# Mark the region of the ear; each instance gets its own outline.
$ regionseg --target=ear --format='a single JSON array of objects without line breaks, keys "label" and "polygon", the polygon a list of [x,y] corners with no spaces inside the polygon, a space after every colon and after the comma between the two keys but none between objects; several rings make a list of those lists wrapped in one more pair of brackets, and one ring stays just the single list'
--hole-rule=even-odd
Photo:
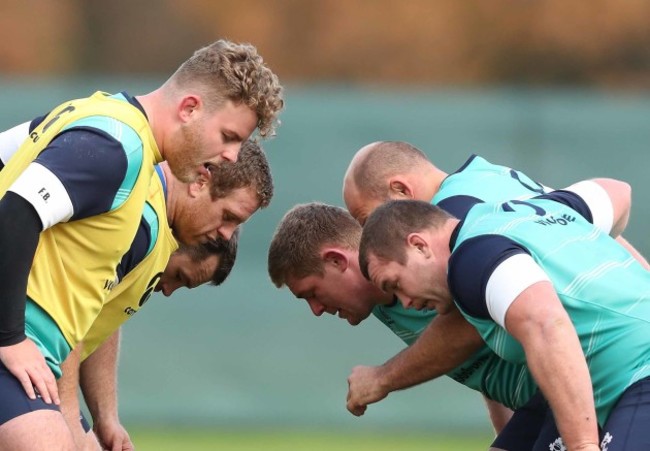
[{"label": "ear", "polygon": [[414,199],[414,193],[413,188],[411,184],[405,177],[398,175],[389,178],[389,187],[390,195],[391,199],[399,200],[408,199]]},{"label": "ear", "polygon": [[346,255],[340,249],[334,248],[326,248],[321,250],[321,257],[324,262],[333,266],[341,272],[343,272],[347,269],[349,265],[349,261]]},{"label": "ear", "polygon": [[407,244],[412,247],[416,249],[426,257],[428,258],[431,253],[431,249],[426,239],[419,233],[414,232],[407,236]]},{"label": "ear", "polygon": [[195,116],[202,105],[202,100],[198,95],[188,94],[182,98],[178,106],[179,110],[179,115],[183,122],[187,122],[191,120]]},{"label": "ear", "polygon": [[193,182],[187,184],[189,196],[195,198],[199,196],[203,191],[208,190],[209,192],[210,184],[209,186],[210,179],[210,175],[199,174],[197,179]]}]

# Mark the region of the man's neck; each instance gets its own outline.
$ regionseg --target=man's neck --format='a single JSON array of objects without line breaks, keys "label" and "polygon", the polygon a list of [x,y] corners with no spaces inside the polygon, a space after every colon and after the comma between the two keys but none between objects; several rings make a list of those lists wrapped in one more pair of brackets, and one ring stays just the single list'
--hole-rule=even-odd
[{"label": "man's neck", "polygon": [[165,107],[163,95],[160,89],[159,89],[147,94],[135,97],[145,111],[154,138],[163,160],[167,158],[164,147],[165,139],[165,130],[166,124],[164,124],[163,118],[160,113]]},{"label": "man's neck", "polygon": [[432,165],[428,169],[426,177],[423,179],[427,181],[426,188],[426,192],[429,202],[431,202],[440,189],[441,185],[444,180],[448,175],[447,173],[443,171]]},{"label": "man's neck", "polygon": [[[440,255],[445,255],[450,258],[451,254],[451,250],[456,239],[455,233],[457,227],[461,221],[456,218],[449,218],[446,222],[441,228],[438,232],[437,236],[439,245],[440,245],[439,249]],[[452,238],[455,241],[452,244]]]}]

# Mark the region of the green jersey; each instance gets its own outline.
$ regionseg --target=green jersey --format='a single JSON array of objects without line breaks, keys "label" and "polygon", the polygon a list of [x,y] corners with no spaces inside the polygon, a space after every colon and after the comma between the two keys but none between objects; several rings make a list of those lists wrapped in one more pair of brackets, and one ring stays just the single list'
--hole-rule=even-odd
[{"label": "green jersey", "polygon": [[[650,374],[650,274],[621,246],[587,220],[592,218],[591,209],[578,195],[566,192],[558,192],[536,199],[506,202],[501,204],[479,204],[472,208],[457,228],[452,238],[448,277],[454,299],[466,318],[475,326],[491,349],[506,360],[517,363],[526,363],[523,347],[503,327],[507,308],[521,291],[544,277],[551,281],[578,334],[591,376],[599,422],[603,425],[615,403],[628,386]],[[532,268],[521,258],[531,262]],[[506,273],[499,268],[509,268]]]},{"label": "green jersey", "polygon": [[[495,165],[476,155],[472,155],[461,168],[444,179],[432,202],[457,217],[462,218],[475,203],[500,201],[510,199],[525,199],[545,193],[551,190],[524,174],[505,166]],[[538,389],[527,367],[523,364],[505,361],[486,346],[478,351],[469,359],[449,373],[449,377],[470,388],[479,391],[488,397],[512,409],[517,409],[526,403]],[[376,306],[372,313],[408,345],[412,344],[437,314],[435,310],[418,311],[405,308],[397,301],[392,306]]]}]

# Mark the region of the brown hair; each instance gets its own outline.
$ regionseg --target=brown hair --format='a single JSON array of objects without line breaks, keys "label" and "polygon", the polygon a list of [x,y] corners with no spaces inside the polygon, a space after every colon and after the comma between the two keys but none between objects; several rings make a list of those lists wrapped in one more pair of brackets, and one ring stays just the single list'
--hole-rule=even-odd
[{"label": "brown hair", "polygon": [[257,125],[259,135],[264,138],[275,135],[275,128],[279,123],[278,116],[284,105],[282,94],[283,90],[278,78],[266,65],[254,46],[245,43],[239,44],[224,40],[219,40],[195,51],[193,55],[178,68],[169,81],[174,86],[178,88],[192,87],[201,91],[205,97],[208,107],[215,108],[229,100],[237,104],[243,103],[257,113]]},{"label": "brown hair", "polygon": [[273,196],[274,187],[270,168],[265,153],[258,143],[247,139],[242,145],[237,162],[224,162],[216,166],[210,166],[211,178],[211,195],[213,199],[225,197],[236,188],[251,187],[256,194],[260,209],[268,206]]},{"label": "brown hair", "polygon": [[440,228],[447,220],[453,218],[448,213],[436,206],[426,202],[413,200],[399,200],[397,201],[390,201],[377,207],[369,217],[363,229],[359,249],[359,265],[364,276],[369,280],[368,267],[368,259],[370,254],[379,259],[396,262],[403,265],[406,261],[406,241],[409,234],[422,231],[429,228]]},{"label": "brown hair", "polygon": [[198,263],[206,259],[212,255],[217,255],[219,259],[217,266],[211,277],[210,284],[214,286],[218,286],[224,282],[233,269],[236,259],[240,230],[239,226],[228,241],[221,238],[195,246],[181,246],[178,251],[186,253],[194,263]]},{"label": "brown hair", "polygon": [[322,274],[323,268],[323,262],[319,255],[320,249],[327,244],[357,250],[361,234],[361,227],[345,209],[338,207],[314,202],[306,204],[297,205],[287,212],[278,225],[271,242],[268,254],[268,270],[271,280],[278,288],[286,284],[287,278],[291,276],[301,278],[314,274]]}]

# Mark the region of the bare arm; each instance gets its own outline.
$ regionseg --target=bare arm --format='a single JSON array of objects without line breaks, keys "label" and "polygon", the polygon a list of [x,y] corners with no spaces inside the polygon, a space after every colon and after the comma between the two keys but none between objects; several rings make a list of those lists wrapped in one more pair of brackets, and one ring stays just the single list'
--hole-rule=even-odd
[{"label": "bare arm", "polygon": [[79,379],[79,372],[80,356],[82,352],[82,343],[79,343],[69,355],[61,366],[63,376],[57,380],[61,402],[60,407],[63,415],[68,426],[72,432],[77,449],[85,451],[97,451],[101,449],[100,445],[92,431],[86,432],[81,424],[80,417],[80,407],[78,395]]},{"label": "bare arm", "polygon": [[68,426],[73,433],[74,441],[80,450],[85,440],[85,432],[82,427],[80,421],[80,408],[77,391],[78,387],[81,346],[79,344],[68,356],[65,361],[61,364],[62,376],[57,382],[59,391],[61,412],[65,419]]},{"label": "bare arm", "polygon": [[93,418],[93,428],[103,446],[114,451],[133,450],[133,445],[127,432],[121,424],[118,416],[117,399],[117,362],[119,351],[119,341],[120,335],[119,329],[81,364],[80,379],[82,391],[87,404]]},{"label": "bare arm", "polygon": [[584,354],[572,323],[555,292],[550,282],[544,281],[533,284],[521,293],[508,308],[505,319],[506,328],[522,345],[525,351],[528,365],[534,377],[551,406],[560,432],[568,449],[573,450],[599,450],[598,441],[598,428],[591,381]]},{"label": "bare arm", "polygon": [[440,315],[434,319],[421,335],[417,341],[380,366],[356,366],[348,378],[349,390],[347,398],[347,408],[353,414],[359,416],[365,412],[367,405],[384,399],[391,392],[411,387],[441,376],[452,370],[465,361],[484,344],[479,334],[462,316],[459,311],[455,310],[446,315]]}]

